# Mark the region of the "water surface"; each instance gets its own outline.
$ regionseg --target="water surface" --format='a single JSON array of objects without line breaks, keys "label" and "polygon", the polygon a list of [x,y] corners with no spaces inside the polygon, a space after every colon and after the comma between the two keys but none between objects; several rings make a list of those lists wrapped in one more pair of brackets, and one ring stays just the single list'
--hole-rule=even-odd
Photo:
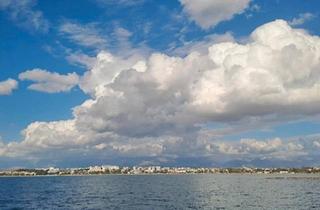
[{"label": "water surface", "polygon": [[247,175],[203,174],[201,175],[143,175],[131,176],[117,175],[95,176],[35,177],[0,177],[0,209],[140,209],[237,209],[320,209],[320,175]]}]

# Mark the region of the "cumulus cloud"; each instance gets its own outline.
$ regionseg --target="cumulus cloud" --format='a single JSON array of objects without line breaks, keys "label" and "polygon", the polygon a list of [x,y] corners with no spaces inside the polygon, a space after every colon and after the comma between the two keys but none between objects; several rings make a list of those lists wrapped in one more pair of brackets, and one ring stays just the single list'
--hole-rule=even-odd
[{"label": "cumulus cloud", "polygon": [[45,19],[42,12],[38,10],[35,10],[34,7],[36,5],[36,1],[34,0],[4,0],[0,1],[0,10],[4,10],[4,11],[8,12],[10,19],[17,23],[18,25],[23,27],[27,29],[31,29],[31,28],[37,31],[43,32],[47,32],[49,28],[49,20]]},{"label": "cumulus cloud", "polygon": [[93,64],[93,68],[86,72],[82,77],[80,82],[80,86],[84,92],[93,95],[99,95],[99,92],[104,90],[104,86],[112,82],[118,75],[121,71],[133,68],[139,71],[144,71],[144,64],[143,57],[139,55],[134,55],[124,59],[118,56],[112,54],[106,51],[101,51],[97,56],[95,63]]},{"label": "cumulus cloud", "polygon": [[243,13],[245,9],[249,7],[250,0],[180,0],[181,5],[182,4],[184,12],[188,14],[191,20],[195,21],[201,28],[206,29],[213,27],[219,24],[220,22],[225,21],[232,19],[235,15]]},{"label": "cumulus cloud", "polygon": [[32,70],[28,70],[19,74],[19,79],[22,80],[29,80],[35,82],[28,87],[29,89],[39,91],[41,92],[54,93],[70,91],[73,87],[77,85],[79,81],[79,76],[75,73],[69,73],[66,75],[62,75],[55,72],[50,72],[46,70],[38,69],[34,69]]},{"label": "cumulus cloud", "polygon": [[81,134],[76,132],[73,120],[68,120],[64,121],[40,122],[34,122],[27,126],[21,133],[24,138],[24,141],[20,143],[15,142],[11,142],[1,148],[0,153],[1,156],[16,157],[24,157],[31,156],[35,153],[41,153],[49,150],[51,151],[57,149],[66,150],[69,148],[68,145],[71,146],[77,145],[78,148],[83,142]]},{"label": "cumulus cloud", "polygon": [[[178,57],[172,57],[162,54],[154,54],[144,61],[147,69],[140,72],[132,68],[137,60],[121,60],[104,53],[99,54],[100,60],[99,65],[87,73],[83,78],[81,86],[86,92],[90,92],[97,97],[92,105],[84,114],[76,114],[79,118],[98,119],[102,121],[99,129],[114,130],[120,129],[129,132],[139,133],[139,130],[160,130],[168,127],[173,129],[177,125],[181,125],[193,127],[197,123],[205,123],[210,121],[227,122],[234,122],[248,118],[261,119],[271,116],[292,116],[311,115],[319,113],[318,104],[320,100],[319,93],[319,38],[309,35],[304,31],[292,29],[285,21],[279,20],[260,27],[253,32],[251,36],[252,41],[245,45],[229,42],[212,45],[209,49],[207,54],[192,53],[184,58]],[[91,123],[85,127],[89,128]],[[91,112],[96,114],[91,116]]]},{"label": "cumulus cloud", "polygon": [[311,20],[315,18],[315,15],[311,13],[303,13],[298,15],[300,16],[295,18],[294,18],[290,21],[289,22],[290,25],[294,26],[298,26],[304,24],[306,22]]},{"label": "cumulus cloud", "polygon": [[209,135],[222,128],[211,126],[217,123],[231,127],[247,121],[256,126],[249,129],[258,129],[274,121],[278,123],[282,120],[297,120],[320,114],[320,38],[309,34],[304,30],[292,28],[286,21],[278,20],[260,26],[253,31],[247,43],[241,44],[231,41],[211,45],[206,52],[191,51],[186,57],[170,56],[156,52],[148,57],[137,55],[122,57],[103,51],[98,54],[94,66],[80,78],[80,88],[92,97],[73,109],[73,119],[67,121],[35,123],[26,128],[23,141],[7,148],[5,154],[13,154],[15,149],[27,143],[48,149],[59,144],[83,152],[93,151],[114,157],[124,156],[137,157],[141,154],[145,157],[157,157],[172,160],[185,156],[214,158],[221,157],[244,158],[279,158],[292,160],[296,157],[315,153],[316,138],[309,141],[273,139],[269,140],[245,139],[232,143]]},{"label": "cumulus cloud", "polygon": [[11,94],[13,90],[18,88],[18,82],[15,80],[10,78],[4,81],[0,81],[0,95],[9,95]]}]

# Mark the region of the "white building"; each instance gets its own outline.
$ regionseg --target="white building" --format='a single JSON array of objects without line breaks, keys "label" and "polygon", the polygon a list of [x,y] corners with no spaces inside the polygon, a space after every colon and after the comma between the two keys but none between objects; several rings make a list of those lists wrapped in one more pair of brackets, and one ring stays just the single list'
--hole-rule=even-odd
[{"label": "white building", "polygon": [[56,174],[60,172],[60,169],[59,168],[49,167],[47,171],[48,174]]},{"label": "white building", "polygon": [[116,171],[120,169],[120,167],[119,166],[111,165],[105,165],[101,167],[105,170],[103,171]]},{"label": "white building", "polygon": [[105,169],[101,166],[90,166],[88,172],[91,173],[101,173],[105,171]]}]

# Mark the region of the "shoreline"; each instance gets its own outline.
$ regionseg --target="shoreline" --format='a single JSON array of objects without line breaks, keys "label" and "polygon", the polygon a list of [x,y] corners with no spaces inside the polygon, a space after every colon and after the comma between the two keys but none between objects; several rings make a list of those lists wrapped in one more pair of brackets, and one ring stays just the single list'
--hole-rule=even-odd
[{"label": "shoreline", "polygon": [[184,173],[178,174],[174,174],[155,173],[151,174],[89,174],[59,175],[10,175],[6,175],[0,176],[0,180],[2,178],[18,178],[31,177],[29,178],[36,177],[90,177],[111,176],[179,176],[206,175],[214,175],[212,176],[219,175],[230,176],[234,175],[247,176],[256,176],[277,177],[297,177],[302,176],[315,177],[319,177],[320,179],[320,173],[302,173],[288,174],[272,173],[268,174],[250,173],[188,173],[182,174]]}]

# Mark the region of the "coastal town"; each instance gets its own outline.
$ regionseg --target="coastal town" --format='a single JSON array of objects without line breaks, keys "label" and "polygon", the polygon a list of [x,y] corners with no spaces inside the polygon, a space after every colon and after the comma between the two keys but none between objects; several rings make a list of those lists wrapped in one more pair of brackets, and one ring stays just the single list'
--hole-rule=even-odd
[{"label": "coastal town", "polygon": [[162,174],[290,174],[307,173],[311,174],[320,173],[320,167],[287,168],[253,168],[249,167],[229,168],[218,168],[196,167],[172,167],[150,166],[143,166],[123,167],[111,165],[104,165],[100,166],[93,166],[77,168],[54,168],[56,167],[30,169],[24,168],[18,168],[12,169],[0,170],[0,176],[59,176],[96,175],[119,174],[125,175]]}]

